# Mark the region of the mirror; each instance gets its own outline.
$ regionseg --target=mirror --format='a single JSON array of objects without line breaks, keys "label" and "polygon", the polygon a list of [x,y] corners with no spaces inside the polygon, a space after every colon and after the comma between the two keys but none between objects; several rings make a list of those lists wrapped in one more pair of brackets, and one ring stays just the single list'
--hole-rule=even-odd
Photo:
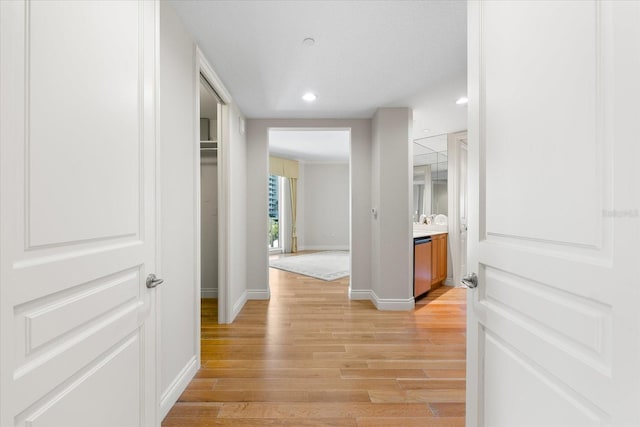
[{"label": "mirror", "polygon": [[434,216],[438,214],[448,215],[448,168],[447,145],[447,134],[432,136],[414,140],[413,151],[413,222],[419,222],[421,215]]}]

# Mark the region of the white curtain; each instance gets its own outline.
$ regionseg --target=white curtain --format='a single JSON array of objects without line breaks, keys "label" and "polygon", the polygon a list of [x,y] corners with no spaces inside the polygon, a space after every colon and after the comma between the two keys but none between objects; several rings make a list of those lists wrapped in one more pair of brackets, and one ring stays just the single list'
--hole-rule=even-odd
[{"label": "white curtain", "polygon": [[297,178],[293,178],[289,177],[290,200],[291,202],[291,252],[296,254],[297,250],[297,235],[296,228],[297,194]]},{"label": "white curtain", "polygon": [[297,253],[296,212],[297,210],[297,181],[299,174],[299,166],[298,161],[270,156],[269,161],[269,173],[272,175],[280,176],[288,178],[289,188],[291,215],[291,253]]}]

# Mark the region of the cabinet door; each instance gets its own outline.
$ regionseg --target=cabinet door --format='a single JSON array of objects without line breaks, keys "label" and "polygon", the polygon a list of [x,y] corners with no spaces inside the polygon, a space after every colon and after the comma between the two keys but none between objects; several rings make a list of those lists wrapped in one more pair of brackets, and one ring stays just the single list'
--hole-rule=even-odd
[{"label": "cabinet door", "polygon": [[432,265],[432,242],[420,244],[414,246],[414,296],[418,296],[430,290],[433,278]]},{"label": "cabinet door", "polygon": [[438,277],[437,275],[438,280],[442,282],[446,279],[447,273],[447,235],[445,234],[438,239],[437,248],[437,259],[438,267],[437,265]]},{"label": "cabinet door", "polygon": [[445,234],[433,236],[432,245],[433,243],[432,254],[432,285],[439,284],[446,279],[447,269],[447,235]]}]

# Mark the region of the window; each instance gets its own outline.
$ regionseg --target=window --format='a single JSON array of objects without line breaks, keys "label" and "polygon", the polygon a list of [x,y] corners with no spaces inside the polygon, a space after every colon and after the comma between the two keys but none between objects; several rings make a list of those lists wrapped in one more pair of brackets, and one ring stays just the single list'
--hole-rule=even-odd
[{"label": "window", "polygon": [[269,196],[268,217],[269,225],[268,227],[269,249],[282,249],[279,229],[280,225],[280,214],[279,203],[280,197],[281,181],[279,177],[271,174],[268,181],[268,198]]}]

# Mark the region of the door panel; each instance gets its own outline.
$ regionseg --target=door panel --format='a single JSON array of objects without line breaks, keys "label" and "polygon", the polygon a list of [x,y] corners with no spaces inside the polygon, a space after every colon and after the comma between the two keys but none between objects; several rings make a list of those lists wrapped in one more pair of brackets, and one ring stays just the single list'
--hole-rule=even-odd
[{"label": "door panel", "polygon": [[640,425],[640,411],[628,403],[640,399],[639,337],[640,315],[627,301],[637,301],[640,294],[634,268],[638,258],[639,220],[639,194],[626,189],[640,180],[637,169],[624,159],[637,158],[638,120],[627,113],[638,110],[633,101],[640,93],[635,77],[640,74],[640,4],[636,2],[558,2],[469,2],[469,203],[469,267],[478,272],[479,287],[469,293],[467,425],[492,427]]},{"label": "door panel", "polygon": [[[488,331],[485,337],[485,347],[486,362],[485,369],[486,379],[485,389],[492,394],[487,403],[485,425],[489,426],[500,425],[521,426],[594,427],[602,425],[598,410],[591,405],[586,404],[564,385],[560,383],[543,370],[537,369],[534,359],[519,351]],[[510,410],[506,412],[502,406],[505,402],[509,402]],[[533,405],[545,410],[531,410]],[[527,422],[523,423],[522,414],[526,414]]]},{"label": "door panel", "polygon": [[[29,248],[46,245],[72,244],[89,239],[110,239],[121,236],[137,236],[140,232],[140,157],[143,141],[139,122],[143,112],[141,64],[142,40],[139,33],[140,5],[135,2],[29,2],[26,6],[27,31],[25,92],[27,100],[26,170],[27,201],[26,230]],[[73,153],[73,161],[67,161],[63,167],[53,160],[61,153]],[[39,102],[43,98],[52,102]]]},{"label": "door panel", "polygon": [[[72,378],[62,389],[51,397],[51,403],[25,417],[18,415],[16,425],[37,426],[62,426],[71,425],[100,426],[109,427],[117,425],[136,425],[139,421],[136,416],[140,411],[140,402],[137,397],[140,391],[139,378],[122,375],[123,371],[129,370],[131,365],[139,369],[140,342],[138,337],[131,337],[103,356],[99,362],[92,364]],[[121,391],[114,396],[112,390],[104,387],[104,383],[110,383],[112,387],[116,388]],[[95,400],[87,405],[86,396],[92,396]],[[69,408],[73,408],[72,423],[70,417]],[[101,402],[109,402],[108,406]]]},{"label": "door panel", "polygon": [[155,365],[155,291],[146,289],[145,278],[155,268],[155,81],[156,5],[152,2],[15,2],[0,2],[0,147],[0,305],[1,351],[0,425],[129,426],[154,425],[156,416]]},{"label": "door panel", "polygon": [[[576,247],[600,248],[602,235],[602,208],[610,189],[602,186],[603,172],[608,158],[605,154],[607,141],[601,138],[605,117],[602,113],[604,81],[601,70],[605,53],[601,23],[601,9],[596,2],[560,1],[551,8],[542,7],[534,2],[488,2],[483,6],[482,43],[487,49],[483,51],[483,71],[482,75],[484,118],[482,130],[486,163],[486,234],[512,240],[519,245],[528,245],[528,239],[549,243],[571,252]],[[574,220],[566,223],[554,219],[560,208],[563,216]],[[571,195],[572,203],[566,203],[566,195]],[[540,32],[540,22],[544,22],[545,31]],[[524,192],[521,182],[528,182]]]}]

